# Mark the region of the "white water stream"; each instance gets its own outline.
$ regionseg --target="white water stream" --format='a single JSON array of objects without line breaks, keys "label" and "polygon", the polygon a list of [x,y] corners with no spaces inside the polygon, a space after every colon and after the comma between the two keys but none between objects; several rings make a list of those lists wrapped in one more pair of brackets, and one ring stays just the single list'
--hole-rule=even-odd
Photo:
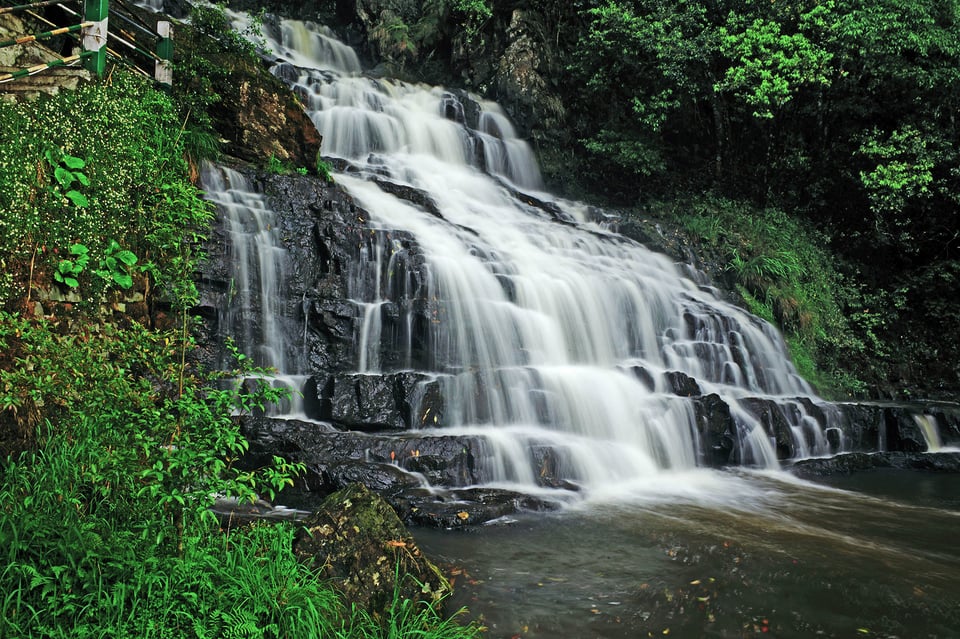
[{"label": "white water stream", "polygon": [[[696,381],[704,395],[716,393],[728,404],[738,426],[740,462],[768,468],[779,465],[769,434],[740,403],[745,397],[773,400],[795,433],[795,449],[803,456],[832,453],[824,434],[830,426],[809,415],[800,398],[823,405],[796,373],[776,330],[691,280],[669,259],[611,232],[591,217],[589,208],[545,193],[534,155],[496,104],[444,89],[364,76],[354,52],[316,24],[284,20],[266,44],[282,62],[275,70],[285,78],[298,77],[294,84],[323,138],[323,155],[349,161],[352,169],[334,177],[370,215],[372,227],[385,231],[356,268],[350,295],[357,307],[357,373],[382,374],[381,348],[408,349],[397,358],[441,381],[446,410],[441,421],[423,423],[425,433],[480,435],[494,453],[488,473],[496,483],[535,487],[538,468],[530,462],[530,448],[547,445],[557,454],[560,477],[594,489],[697,466],[701,453],[694,402],[673,392],[666,373],[680,372]],[[232,198],[227,208],[243,207],[249,219],[229,223],[255,243],[237,250],[240,310],[247,286],[282,286],[283,270],[260,197],[250,193]],[[252,321],[262,362],[293,376],[306,371],[283,358],[269,304],[276,291],[262,289],[263,317]],[[388,236],[398,230],[413,237],[427,264],[427,276],[414,282],[396,262],[404,247]],[[432,303],[425,358],[413,354],[414,296]],[[405,335],[383,335],[382,308],[387,302],[400,309]],[[226,191],[247,193],[232,175],[227,186],[213,177],[204,186],[221,204]],[[427,207],[393,195],[397,186],[425,195]],[[262,273],[250,275],[247,252],[256,252]]]},{"label": "white water stream", "polygon": [[[695,469],[703,452],[695,400],[674,392],[669,375],[677,371],[695,380],[702,393],[719,395],[738,424],[740,462],[773,469],[779,464],[769,435],[755,417],[757,397],[788,424],[797,458],[838,452],[840,414],[798,378],[776,331],[693,281],[672,261],[611,233],[591,218],[588,207],[544,194],[533,155],[495,105],[440,89],[365,77],[354,53],[317,26],[285,20],[270,49],[292,65],[277,70],[296,84],[324,138],[323,153],[349,161],[352,170],[334,176],[371,216],[356,262],[346,265],[347,295],[355,308],[354,358],[357,377],[411,370],[442,384],[443,412],[414,409],[424,435],[465,434],[485,441],[485,477],[536,496],[558,490],[539,486],[533,450],[551,450],[552,474],[584,488],[574,506],[557,514],[515,515],[514,523],[467,536],[419,527],[418,542],[433,557],[456,564],[456,601],[482,617],[491,637],[807,637],[958,637],[957,477],[887,471],[833,479],[834,483],[866,494],[813,486],[779,471]],[[280,371],[279,380],[297,389],[311,372],[298,345],[307,341],[308,323],[286,293],[288,262],[266,201],[240,173],[208,166],[203,185],[221,211],[230,239],[233,285],[223,319],[246,354]],[[916,417],[931,450],[940,445],[933,417]],[[389,192],[417,192],[416,205]],[[885,448],[886,429],[879,429],[877,447]],[[288,414],[303,417],[302,407],[291,405]]]}]

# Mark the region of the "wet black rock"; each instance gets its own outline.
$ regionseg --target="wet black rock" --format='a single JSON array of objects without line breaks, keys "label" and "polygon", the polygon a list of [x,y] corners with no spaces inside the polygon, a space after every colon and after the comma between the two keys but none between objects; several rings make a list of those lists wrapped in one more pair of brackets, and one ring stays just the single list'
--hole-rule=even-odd
[{"label": "wet black rock", "polygon": [[683,397],[696,397],[701,395],[701,390],[699,385],[695,379],[679,371],[670,371],[665,374],[666,380],[674,394]]},{"label": "wet black rock", "polygon": [[927,439],[933,436],[943,446],[960,446],[960,405],[942,402],[890,403],[855,403],[837,404],[835,408],[840,414],[842,425],[844,451],[897,451],[920,452],[928,449]]},{"label": "wet black rock", "polygon": [[953,473],[960,473],[960,452],[936,452],[924,453],[896,451],[892,452],[867,453],[863,452],[841,454],[834,457],[800,460],[787,468],[791,473],[801,478],[812,479],[834,475],[845,475],[877,469],[915,470],[919,471]]},{"label": "wet black rock", "polygon": [[[528,510],[551,510],[557,507],[556,502],[506,490],[463,487],[487,483],[491,478],[481,473],[481,460],[490,454],[484,439],[470,436],[442,436],[413,432],[402,435],[336,431],[330,425],[298,420],[259,416],[244,418],[243,432],[253,442],[243,464],[253,467],[264,466],[276,455],[304,464],[307,472],[282,495],[285,504],[312,511],[327,495],[355,483],[362,483],[388,500],[407,523],[447,527],[473,525]],[[549,448],[535,448],[532,454],[542,469],[542,485],[571,491],[577,488],[555,476],[556,464]]]},{"label": "wet black rock", "polygon": [[489,523],[501,519],[508,519],[519,512],[550,511],[560,508],[560,503],[508,490],[485,488],[471,488],[439,493],[423,491],[419,495],[413,494],[394,504],[399,514],[407,523],[438,528],[457,528]]},{"label": "wet black rock", "polygon": [[702,444],[702,462],[705,466],[717,468],[736,462],[733,456],[737,439],[737,429],[736,424],[731,415],[729,405],[716,394],[710,394],[696,400],[694,404],[698,429]]}]

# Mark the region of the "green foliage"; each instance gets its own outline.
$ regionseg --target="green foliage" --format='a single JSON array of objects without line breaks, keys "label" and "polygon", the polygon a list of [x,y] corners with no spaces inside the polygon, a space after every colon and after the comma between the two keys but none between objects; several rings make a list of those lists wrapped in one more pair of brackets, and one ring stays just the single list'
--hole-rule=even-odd
[{"label": "green foliage", "polygon": [[226,3],[200,4],[191,7],[191,24],[196,31],[218,42],[218,51],[229,55],[238,56],[253,63],[259,60],[259,51],[269,52],[266,48],[262,33],[264,12],[252,15],[250,23],[242,30],[236,30],[227,11]]},{"label": "green foliage", "polygon": [[[0,370],[0,405],[4,418],[34,414],[39,447],[5,461],[0,471],[0,636],[215,637],[219,636],[302,637],[333,636],[345,623],[354,630],[338,636],[371,636],[373,621],[355,612],[352,622],[337,594],[292,555],[293,527],[263,525],[222,534],[210,507],[216,494],[251,500],[287,486],[303,466],[282,461],[258,472],[235,469],[234,462],[247,449],[236,415],[278,399],[282,392],[265,383],[250,383],[264,373],[239,358],[238,368],[207,382],[183,368],[181,334],[155,333],[139,327],[81,334],[61,334],[61,328],[49,322],[0,313],[0,340],[14,359]],[[425,629],[421,615],[404,619],[403,633]]]},{"label": "green foliage", "polygon": [[581,140],[594,157],[608,167],[602,172],[614,180],[641,176],[657,180],[664,175],[674,152],[663,143],[662,136],[670,130],[673,119],[695,95],[705,80],[697,69],[716,47],[715,38],[707,29],[705,7],[694,3],[663,4],[650,0],[608,0],[582,12],[587,24],[574,51],[569,69],[580,82],[574,83],[581,89],[573,99],[575,108],[585,114]]},{"label": "green foliage", "polygon": [[284,174],[288,173],[290,169],[272,153],[268,158],[265,167],[264,167],[266,171],[274,174]]},{"label": "green foliage", "polygon": [[56,152],[48,150],[44,156],[49,164],[54,170],[54,177],[65,197],[75,206],[79,208],[89,206],[89,201],[85,195],[72,186],[75,182],[83,186],[90,186],[90,179],[80,170],[86,167],[86,163],[83,159],[64,153],[61,149]]},{"label": "green foliage", "polygon": [[[283,161],[272,154],[267,158],[264,168],[265,171],[276,175],[288,175],[295,174],[303,176],[308,175],[310,171],[307,167],[300,166],[295,168],[292,163]],[[316,160],[316,174],[326,182],[333,182],[332,172],[333,168],[329,163],[324,161],[318,153]]]},{"label": "green foliage", "polygon": [[301,175],[307,175],[310,171],[305,167],[294,167],[292,163],[283,161],[278,158],[272,153],[267,159],[264,168],[267,172],[278,175],[289,175],[295,173]]},{"label": "green foliage", "polygon": [[[95,284],[78,288],[89,302],[100,300],[103,285],[132,286],[131,256],[139,256],[141,264],[153,267],[150,273],[160,287],[181,277],[171,272],[170,254],[192,251],[197,244],[181,242],[183,234],[199,239],[210,218],[210,210],[188,178],[180,122],[171,98],[142,79],[117,70],[110,84],[88,84],[73,92],[64,91],[46,101],[2,106],[0,115],[0,252],[7,256],[7,267],[19,274],[33,261],[36,273],[48,272],[48,277],[73,289],[84,283],[78,277],[89,260],[97,261]],[[32,284],[25,275],[15,279],[21,288],[7,290],[3,302],[9,304],[12,297],[25,296]],[[61,257],[55,249],[82,244],[87,249],[85,258],[75,252]],[[175,200],[167,197],[172,191],[180,194]]]},{"label": "green foliage", "polygon": [[318,153],[316,160],[316,167],[317,175],[321,177],[326,182],[330,183],[334,182],[332,174],[333,168],[330,163],[322,159]]},{"label": "green foliage", "polygon": [[908,212],[911,203],[932,198],[935,179],[933,172],[939,159],[938,154],[930,148],[929,138],[909,124],[885,136],[875,128],[866,133],[858,151],[873,167],[860,172],[860,180],[866,192],[875,221],[875,229],[879,237],[895,240],[897,244],[910,247],[915,239],[911,233]]},{"label": "green foliage", "polygon": [[402,17],[389,10],[384,10],[380,15],[380,19],[370,32],[369,37],[377,43],[382,56],[393,61],[403,63],[407,57],[417,55],[417,45],[411,37],[411,27],[404,21]]},{"label": "green foliage", "polygon": [[[250,501],[260,495],[274,498],[303,467],[278,457],[259,470],[236,467],[249,445],[240,432],[239,417],[281,399],[284,393],[262,380],[270,372],[254,368],[238,353],[236,369],[209,375],[188,365],[193,344],[187,311],[197,298],[193,279],[213,210],[189,179],[189,140],[211,140],[209,129],[186,126],[191,117],[180,118],[170,97],[118,69],[109,84],[93,84],[35,103],[0,106],[0,289],[6,308],[20,308],[38,288],[55,281],[89,302],[75,310],[44,297],[45,318],[0,310],[0,637],[268,637],[361,636],[375,632],[369,621],[346,609],[338,595],[292,556],[292,528],[272,526],[222,532],[209,507],[217,494]],[[138,292],[175,313],[176,327],[153,331],[125,317],[115,322],[99,310],[105,287],[137,285],[140,271],[147,276]]]},{"label": "green foliage", "polygon": [[464,28],[465,32],[470,39],[475,39],[479,36],[484,25],[493,15],[492,7],[489,0],[449,0],[452,11],[458,16]]},{"label": "green foliage", "polygon": [[[756,218],[755,210],[781,209],[812,230],[815,245],[842,253],[832,271],[844,273],[837,282],[809,270],[812,261],[792,250],[774,250],[764,243],[724,237],[725,229],[710,228],[718,219],[710,214],[689,222],[723,245],[732,274],[763,303],[769,298],[771,311],[788,333],[797,325],[812,359],[840,376],[845,365],[873,383],[899,385],[909,377],[923,384],[924,372],[943,369],[923,352],[960,353],[923,325],[942,326],[938,314],[905,313],[894,303],[906,289],[910,308],[927,307],[929,300],[918,292],[929,273],[942,273],[960,254],[955,212],[960,201],[960,132],[955,115],[960,99],[960,16],[957,5],[930,0],[855,2],[851,0],[727,4],[638,0],[598,0],[577,3],[578,15],[558,13],[557,31],[577,35],[555,40],[575,82],[558,84],[573,131],[558,144],[581,140],[581,156],[573,161],[590,170],[554,171],[566,183],[576,178],[619,205],[674,197],[675,193],[715,193],[749,204],[745,217]],[[960,300],[936,287],[938,313],[955,317]],[[960,384],[957,373],[948,371],[949,384]],[[807,287],[785,285],[789,279],[808,283]],[[815,318],[835,318],[820,327]]]},{"label": "green foliage", "polygon": [[92,272],[99,277],[125,289],[130,288],[133,284],[133,279],[129,271],[137,262],[137,257],[133,252],[121,248],[115,240],[111,240],[107,246],[104,256],[100,261],[99,267]]},{"label": "green foliage", "polygon": [[801,33],[784,34],[780,22],[758,18],[743,27],[744,18],[732,12],[727,24],[719,28],[720,52],[733,61],[722,80],[714,88],[719,91],[731,91],[753,109],[753,116],[760,118],[770,118],[794,97],[799,87],[806,85],[829,85],[827,66],[834,56]]},{"label": "green foliage", "polygon": [[633,173],[645,176],[649,176],[662,172],[666,166],[658,146],[654,143],[637,139],[630,139],[618,133],[604,129],[599,132],[595,137],[584,141],[585,148],[594,153],[630,170]]},{"label": "green foliage", "polygon": [[54,280],[71,288],[77,288],[79,284],[78,278],[89,262],[89,251],[86,246],[79,244],[74,244],[69,249],[69,253],[75,257],[72,259],[64,259],[60,261],[54,274]]},{"label": "green foliage", "polygon": [[260,61],[258,50],[265,51],[262,33],[263,13],[254,16],[247,27],[240,31],[234,28],[224,4],[199,4],[191,4],[189,22],[179,25],[177,35],[177,58],[173,68],[177,79],[173,87],[173,94],[183,126],[182,143],[190,159],[196,164],[204,160],[216,160],[220,153],[220,137],[216,131],[217,107],[237,84],[232,72],[238,67],[256,68]]},{"label": "green foliage", "polygon": [[[133,279],[130,273],[130,268],[137,263],[137,256],[130,251],[122,249],[115,240],[111,240],[106,249],[104,257],[100,259],[98,268],[93,269],[93,273],[110,284],[114,284],[126,289],[133,285]],[[90,262],[89,250],[84,244],[77,243],[69,246],[69,253],[74,258],[61,260],[54,272],[55,281],[73,289],[79,288],[79,277]]]}]

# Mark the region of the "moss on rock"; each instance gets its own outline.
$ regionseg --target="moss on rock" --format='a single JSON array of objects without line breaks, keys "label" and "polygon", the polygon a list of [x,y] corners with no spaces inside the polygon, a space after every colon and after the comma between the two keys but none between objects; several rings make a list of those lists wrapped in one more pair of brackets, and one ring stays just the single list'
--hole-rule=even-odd
[{"label": "moss on rock", "polygon": [[383,615],[388,609],[397,591],[400,599],[431,602],[439,601],[451,592],[450,584],[439,569],[425,557],[390,505],[380,497],[361,484],[353,484],[327,497],[313,515],[303,522],[304,526],[294,543],[294,550],[300,560],[313,565],[343,593],[346,599],[366,609],[373,615]]}]

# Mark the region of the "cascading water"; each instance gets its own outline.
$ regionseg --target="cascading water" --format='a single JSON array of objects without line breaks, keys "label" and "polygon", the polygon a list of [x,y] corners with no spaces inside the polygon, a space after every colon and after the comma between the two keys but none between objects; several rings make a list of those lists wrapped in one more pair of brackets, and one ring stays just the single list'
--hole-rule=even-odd
[{"label": "cascading water", "polygon": [[[917,450],[956,446],[960,431],[929,405],[920,417],[894,406],[868,406],[870,428],[847,427],[853,411],[820,401],[796,374],[776,331],[688,277],[671,261],[609,231],[590,208],[544,194],[534,157],[496,105],[460,93],[363,76],[354,53],[315,24],[285,21],[270,24],[275,73],[294,86],[324,138],[323,152],[336,164],[338,189],[295,177],[258,176],[258,187],[226,168],[206,167],[203,186],[221,209],[230,266],[212,266],[206,311],[256,362],[277,367],[281,378],[303,391],[304,405],[286,408],[288,419],[255,421],[268,435],[253,442],[305,460],[321,494],[358,480],[380,490],[407,522],[444,527],[516,518],[524,524],[496,526],[466,537],[417,527],[418,544],[462,569],[454,606],[467,605],[497,637],[779,636],[957,636],[960,562],[953,534],[957,522],[956,475],[873,473],[836,480],[873,483],[868,496],[808,484],[787,473],[737,469],[719,472],[694,468],[738,463],[771,468],[781,460],[842,451]],[[525,516],[517,511],[553,506],[568,503],[562,517]]]},{"label": "cascading water", "polygon": [[[297,344],[288,343],[285,336],[290,334],[289,325],[296,320],[280,304],[288,263],[286,251],[280,246],[275,214],[244,176],[233,170],[208,164],[203,167],[201,180],[208,197],[220,210],[229,239],[230,259],[232,270],[228,284],[227,303],[218,324],[226,329],[223,336],[234,340],[239,351],[251,357],[256,366],[278,372],[271,383],[291,389],[290,399],[280,409],[283,413],[297,415],[302,413],[299,391],[306,378],[299,374],[303,369],[303,355]],[[233,362],[220,362],[225,367],[233,366]]]},{"label": "cascading water", "polygon": [[[534,156],[496,104],[447,90],[364,76],[353,51],[313,24],[283,20],[266,37],[275,58],[274,73],[291,83],[323,137],[323,153],[347,168],[334,176],[370,216],[370,231],[351,270],[349,297],[355,306],[355,373],[377,375],[416,371],[423,385],[440,386],[443,415],[426,406],[412,406],[420,436],[465,436],[484,442],[477,475],[485,483],[535,488],[547,473],[556,484],[596,487],[651,476],[668,469],[691,469],[703,461],[702,415],[691,395],[721,397],[735,425],[733,458],[744,464],[772,467],[778,465],[771,423],[784,425],[790,456],[835,453],[843,444],[827,410],[796,373],[775,329],[688,279],[670,260],[606,229],[586,207],[545,194]],[[248,313],[247,287],[260,286],[258,316],[241,320],[244,347],[262,354],[261,362],[289,375],[306,374],[303,363],[289,360],[290,345],[276,343],[277,314],[268,285],[282,285],[282,266],[262,202],[238,176],[228,175],[229,190],[211,170],[205,188],[228,210],[237,260],[235,313]],[[259,275],[248,265],[247,255],[258,255]],[[696,392],[677,392],[678,383],[694,384]],[[242,209],[249,219],[233,219],[235,209]]]}]

